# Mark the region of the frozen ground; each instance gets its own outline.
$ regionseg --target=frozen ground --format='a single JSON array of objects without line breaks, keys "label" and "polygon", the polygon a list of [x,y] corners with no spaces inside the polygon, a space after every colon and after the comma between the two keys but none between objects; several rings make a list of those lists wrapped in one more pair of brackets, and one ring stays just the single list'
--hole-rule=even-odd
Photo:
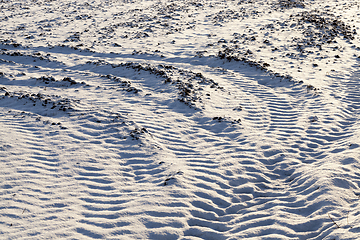
[{"label": "frozen ground", "polygon": [[280,239],[360,239],[360,233],[360,96],[359,92],[360,28],[360,2],[356,0],[317,0],[157,1],[126,0],[92,1],[19,1],[1,0],[0,6],[0,239]]}]

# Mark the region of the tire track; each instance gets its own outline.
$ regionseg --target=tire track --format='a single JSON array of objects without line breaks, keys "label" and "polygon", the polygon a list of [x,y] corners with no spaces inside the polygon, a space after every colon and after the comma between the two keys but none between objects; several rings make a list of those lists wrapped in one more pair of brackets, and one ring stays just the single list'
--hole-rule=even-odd
[{"label": "tire track", "polygon": [[[314,199],[322,195],[328,195],[327,190],[324,190],[314,194],[309,193],[317,190],[312,185],[316,184],[316,181],[310,182],[303,182],[298,189],[290,190],[292,193],[277,193],[282,189],[283,191],[288,190],[288,185],[287,188],[285,182],[292,177],[291,175],[295,168],[288,170],[287,176],[282,185],[279,181],[280,186],[272,190],[273,191],[269,190],[269,186],[274,185],[272,181],[270,181],[280,177],[280,173],[278,176],[274,175],[267,180],[267,176],[258,173],[265,172],[268,172],[260,169],[254,167],[252,171],[258,174],[252,175],[259,179],[260,184],[255,184],[253,188],[246,189],[245,191],[240,188],[236,193],[235,191],[233,195],[238,195],[242,193],[246,193],[248,197],[250,193],[250,198],[248,201],[252,199],[262,198],[283,199],[285,207],[290,204],[293,206],[299,205],[299,203],[303,202],[303,199],[299,199],[295,196],[300,193],[300,194],[305,196],[309,200]],[[295,230],[297,233],[302,227],[311,226],[310,231],[311,233],[303,234],[304,239],[307,238],[319,238],[327,234],[332,226],[331,222],[326,225],[313,224],[312,220],[309,222],[307,218],[309,216],[303,216],[303,223],[300,227],[293,225],[283,224],[290,228],[281,233],[288,236],[299,236],[299,233],[296,235],[294,233],[290,234],[289,231],[292,232]],[[263,95],[258,98],[263,99],[268,103],[269,109],[273,109],[277,110],[272,112],[275,119],[279,119],[281,117],[277,124],[274,125],[274,128],[278,128],[282,129],[283,123],[287,124],[284,128],[295,125],[298,121],[298,114],[290,114],[290,117],[285,119],[280,115],[278,114],[279,110],[283,112],[287,110],[292,108],[286,105],[286,101],[279,101],[274,103],[275,98],[269,98]],[[186,235],[206,238],[207,233],[214,231],[211,229],[227,229],[225,232],[229,230],[229,227],[223,228],[216,226],[212,223],[208,221],[207,217],[200,217],[200,221],[197,215],[197,221],[188,221],[190,228],[186,233]],[[213,203],[208,203],[210,199],[218,199],[217,194],[213,192],[209,195],[203,194],[200,196],[196,196],[202,198],[200,201],[194,201],[193,206],[201,209],[206,212],[202,216],[206,216],[209,214],[213,214],[217,217],[223,217],[224,213],[219,206]],[[264,204],[272,201],[268,199],[255,201],[256,203],[250,204],[253,208],[252,212],[267,211],[277,205],[273,204]],[[197,175],[200,173],[211,174],[212,165],[217,165],[213,163],[209,164],[209,161],[205,159],[203,161],[208,163],[207,165],[203,164],[200,169],[192,168],[195,172],[198,171],[200,172],[192,175]],[[278,156],[279,154],[284,155],[280,152],[272,152],[268,150],[264,152],[265,157],[271,157],[275,156],[274,162],[284,165],[286,160]],[[276,230],[274,229],[265,229],[260,235],[258,229],[256,236],[262,235],[267,236]],[[318,223],[329,222],[329,221],[325,216],[315,221]],[[283,176],[283,171],[286,171],[286,167],[291,165],[294,163],[287,164],[289,163],[285,163],[285,169],[281,169],[282,167],[279,169]],[[318,141],[311,139],[314,137],[311,135],[304,139],[311,142]],[[271,225],[273,224],[273,221],[264,221],[264,226]],[[224,179],[222,174],[221,177],[217,182],[225,182],[229,179]],[[264,167],[272,169],[274,168],[274,163]],[[315,128],[313,134],[320,135],[316,132],[322,128]],[[192,159],[195,157],[192,155],[188,155],[187,159]],[[193,225],[197,225],[201,226],[201,232],[198,228],[198,226],[192,228]],[[244,236],[251,237],[251,233],[242,235],[239,236]],[[251,168],[247,168],[244,172],[251,172]],[[279,140],[284,140],[283,135],[280,135]],[[216,150],[213,150],[212,158],[216,154]],[[311,204],[307,204],[305,208],[311,208]],[[298,219],[299,218],[298,214],[295,214],[294,219]],[[258,224],[254,224],[254,228],[260,228]],[[298,131],[305,131],[305,128],[299,128]],[[284,136],[287,137],[291,137],[291,133]],[[247,224],[244,229],[249,229],[250,228]],[[325,110],[320,108],[319,112],[323,112]],[[268,161],[262,160],[263,165]],[[270,184],[267,187],[263,182]],[[289,220],[285,217],[284,222],[286,222]],[[203,134],[202,137],[205,135],[209,136],[211,134]],[[302,137],[299,133],[296,137]],[[233,204],[228,202],[227,206]],[[190,141],[189,145],[194,146]],[[315,202],[314,205],[318,205],[318,202]],[[252,178],[250,182],[255,182]],[[242,215],[240,211],[236,213]],[[256,223],[259,222],[257,218],[256,219]],[[289,212],[285,211],[288,216]],[[329,142],[334,140],[329,140],[326,138]],[[303,151],[308,149],[300,149]],[[192,162],[200,162],[195,160]],[[219,174],[216,172],[215,176]],[[294,91],[298,93],[298,90]],[[185,155],[182,152],[181,155]],[[204,183],[203,186],[207,186]],[[206,190],[202,190],[203,193]],[[234,207],[231,205],[231,209]],[[252,217],[253,220],[256,217]],[[277,167],[275,164],[275,169]],[[230,195],[229,193],[225,195]],[[301,141],[304,141],[302,138]],[[195,139],[196,137],[192,137]],[[261,206],[263,205],[267,207]],[[247,208],[250,206],[246,206]]]},{"label": "tire track", "polygon": [[[319,239],[329,236],[334,226],[327,213],[336,213],[336,217],[346,215],[348,204],[338,202],[332,195],[345,193],[354,210],[358,204],[352,199],[359,183],[355,180],[356,158],[348,145],[352,132],[357,120],[352,115],[357,103],[355,82],[351,82],[346,103],[351,109],[339,107],[334,110],[321,96],[311,96],[304,88],[297,86],[278,88],[254,82],[240,71],[221,74],[205,66],[196,66],[196,72],[220,82],[226,91],[210,92],[210,100],[204,100],[205,108],[196,110],[178,102],[163,100],[164,96],[177,97],[176,87],[167,87],[165,94],[161,95],[162,88],[154,89],[149,82],[162,82],[161,78],[152,74],[136,76],[133,70],[82,65],[73,67],[67,74],[73,79],[86,81],[89,86],[76,87],[49,85],[49,93],[62,90],[62,97],[72,100],[77,96],[81,100],[70,109],[50,116],[31,105],[19,108],[18,104],[10,103],[2,108],[18,112],[2,116],[4,129],[19,130],[22,140],[0,176],[5,176],[3,183],[15,178],[14,186],[21,186],[24,177],[30,186],[21,193],[30,200],[17,202],[11,196],[16,190],[7,190],[6,205],[2,206],[6,211],[3,223],[18,221],[18,229],[27,229],[21,233],[15,230],[4,232],[12,237],[23,238],[32,234],[36,237],[116,238],[124,233],[131,238],[158,238],[165,235],[174,239],[181,237],[185,239],[278,238],[291,237],[305,239]],[[140,93],[117,91],[113,77],[135,84]],[[62,124],[68,128],[61,132],[58,128],[35,121],[38,116],[51,119],[61,119]],[[241,111],[221,110],[223,101],[234,102],[232,107],[242,105]],[[27,89],[25,84],[20,84],[8,79],[7,89]],[[48,225],[41,226],[35,233],[30,230],[39,221],[49,219]],[[20,220],[19,213],[25,204],[24,209],[29,209],[26,220]],[[347,166],[340,167],[336,158],[344,154],[343,162],[350,162]],[[55,212],[66,211],[67,221],[57,218]],[[32,88],[29,96],[36,93],[45,83]],[[234,124],[226,119],[241,118],[241,124]],[[41,74],[62,69],[42,68]],[[331,165],[326,165],[328,160],[340,169],[335,171]],[[4,143],[2,149],[11,149],[12,144]],[[9,169],[16,169],[16,173],[10,177]],[[306,168],[309,175],[300,175]],[[100,76],[106,71],[110,78]],[[11,116],[17,116],[16,126],[14,122]],[[2,189],[12,189],[8,183]],[[50,227],[53,233],[46,233]],[[61,196],[67,189],[72,190]],[[150,97],[145,94],[155,92]],[[51,193],[46,188],[56,191]]]}]

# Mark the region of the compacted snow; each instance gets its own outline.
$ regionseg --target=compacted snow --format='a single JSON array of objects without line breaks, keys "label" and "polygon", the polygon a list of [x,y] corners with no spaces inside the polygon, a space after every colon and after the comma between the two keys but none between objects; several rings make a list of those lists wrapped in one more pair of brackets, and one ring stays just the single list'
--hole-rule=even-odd
[{"label": "compacted snow", "polygon": [[149,1],[141,0],[45,1],[29,0],[15,1],[1,0],[0,8],[0,239],[272,239],[360,239],[360,82],[360,2],[356,0],[205,0]]}]

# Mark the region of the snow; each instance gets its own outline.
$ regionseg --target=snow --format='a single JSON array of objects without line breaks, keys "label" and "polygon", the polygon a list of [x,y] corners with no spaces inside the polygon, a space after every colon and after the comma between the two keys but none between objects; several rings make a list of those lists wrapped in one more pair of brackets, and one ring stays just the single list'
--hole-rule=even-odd
[{"label": "snow", "polygon": [[144,1],[140,0],[124,1],[6,1],[0,1],[0,234],[3,239],[311,239],[359,239],[360,233],[360,179],[359,63],[360,57],[360,2],[353,0],[260,0]]}]

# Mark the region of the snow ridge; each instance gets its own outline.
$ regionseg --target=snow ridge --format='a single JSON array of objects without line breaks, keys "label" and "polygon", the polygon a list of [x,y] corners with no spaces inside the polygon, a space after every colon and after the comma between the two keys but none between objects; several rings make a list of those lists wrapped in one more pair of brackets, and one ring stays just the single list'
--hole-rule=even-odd
[{"label": "snow ridge", "polygon": [[297,239],[358,239],[360,230],[359,126],[359,37],[357,32],[360,27],[357,1],[247,1],[110,1],[66,1],[1,1],[0,44],[0,235],[7,239]]}]

